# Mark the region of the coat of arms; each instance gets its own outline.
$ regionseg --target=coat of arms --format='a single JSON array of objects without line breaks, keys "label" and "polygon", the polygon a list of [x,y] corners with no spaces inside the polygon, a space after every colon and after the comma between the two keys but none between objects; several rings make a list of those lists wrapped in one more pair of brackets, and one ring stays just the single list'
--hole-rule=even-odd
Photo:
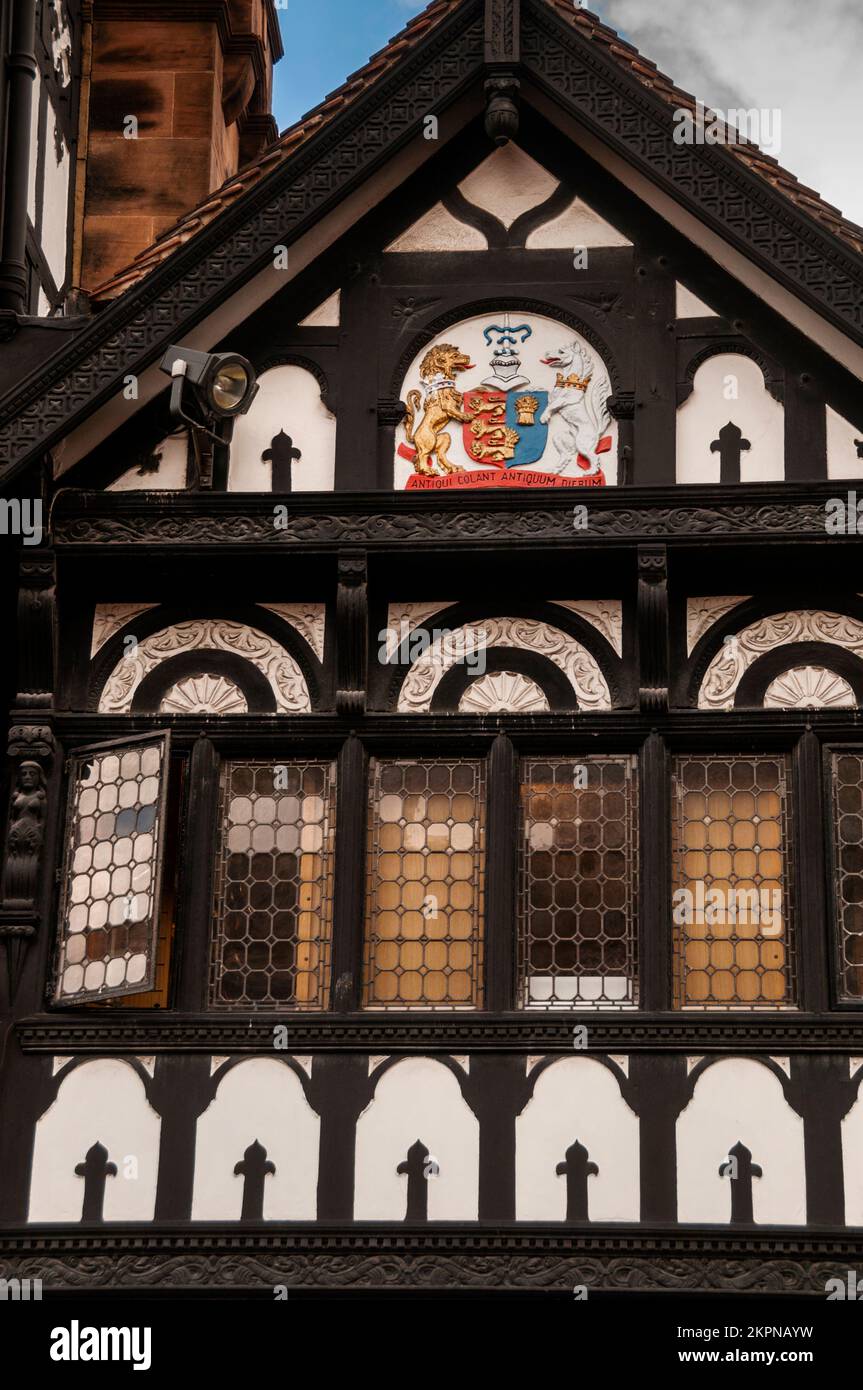
[{"label": "coat of arms", "polygon": [[477,370],[469,353],[453,342],[437,343],[419,361],[419,387],[406,392],[405,442],[399,446],[399,456],[414,465],[406,487],[487,486],[503,483],[521,486],[603,486],[606,481],[602,471],[602,455],[612,449],[611,418],[606,405],[611,390],[604,367],[580,340],[571,337],[556,348],[548,348],[535,360],[548,379],[534,380],[524,371],[524,347],[535,334],[531,322],[512,323],[509,313],[481,328],[483,344],[491,351],[488,374],[476,385],[467,385],[466,375]]}]

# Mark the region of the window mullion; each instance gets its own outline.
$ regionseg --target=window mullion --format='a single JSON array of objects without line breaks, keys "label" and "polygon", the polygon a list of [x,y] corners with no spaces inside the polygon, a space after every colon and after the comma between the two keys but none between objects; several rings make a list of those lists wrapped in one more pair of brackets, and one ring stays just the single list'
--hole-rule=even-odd
[{"label": "window mullion", "polygon": [[672,986],[671,981],[672,919],[670,907],[670,833],[671,811],[670,786],[670,762],[665,742],[659,734],[651,732],[639,754],[639,836],[640,840],[638,909],[639,1004],[644,1011],[668,1010],[672,1004]]},{"label": "window mullion", "polygon": [[176,984],[176,1000],[179,1010],[196,1012],[206,1007],[210,974],[214,853],[217,837],[216,830],[219,760],[213,742],[200,736],[194,744],[190,761],[185,837],[182,850],[180,911],[178,917],[177,939],[179,948],[179,966]]},{"label": "window mullion", "polygon": [[517,947],[518,818],[517,814],[519,777],[518,761],[512,741],[505,734],[498,734],[491,748],[487,768],[487,795],[488,799],[486,881],[486,923],[485,927],[486,979],[485,1008],[494,1012],[515,1008],[515,959]]},{"label": "window mullion", "polygon": [[793,755],[792,808],[796,866],[795,921],[799,967],[799,1006],[806,1011],[822,1012],[830,1007],[830,973],[832,957],[828,950],[824,892],[826,881],[824,846],[824,828],[829,811],[825,804],[821,767],[821,748],[819,739],[808,729],[800,738]]},{"label": "window mullion", "polygon": [[364,872],[366,852],[365,833],[368,796],[368,756],[361,741],[352,733],[340,749],[337,770],[336,852],[334,874],[334,890],[331,1007],[337,1011],[349,1012],[360,1009],[362,994],[363,933],[365,916]]}]

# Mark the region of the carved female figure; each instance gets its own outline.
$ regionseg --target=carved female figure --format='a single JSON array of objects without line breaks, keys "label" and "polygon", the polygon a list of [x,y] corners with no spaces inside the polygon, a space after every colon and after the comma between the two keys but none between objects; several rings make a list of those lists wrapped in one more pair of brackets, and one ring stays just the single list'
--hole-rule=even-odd
[{"label": "carved female figure", "polygon": [[11,797],[9,828],[7,838],[7,851],[3,876],[3,899],[6,904],[20,902],[32,903],[37,883],[38,858],[43,839],[47,797],[44,771],[35,761],[24,761],[19,765],[16,785]]}]

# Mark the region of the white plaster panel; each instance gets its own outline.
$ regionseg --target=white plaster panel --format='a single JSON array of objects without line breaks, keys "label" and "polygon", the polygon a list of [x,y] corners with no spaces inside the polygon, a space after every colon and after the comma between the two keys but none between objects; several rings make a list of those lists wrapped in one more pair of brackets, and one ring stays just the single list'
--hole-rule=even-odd
[{"label": "white plaster panel", "polygon": [[514,143],[509,142],[492,153],[459,184],[459,190],[468,201],[494,215],[508,228],[525,212],[547,200],[559,185],[555,178]]},{"label": "white plaster panel", "polygon": [[576,198],[562,213],[531,231],[526,240],[526,249],[569,249],[632,246],[631,242],[599,214],[580,198]]},{"label": "white plaster panel", "polygon": [[456,1076],[442,1063],[429,1058],[413,1057],[400,1061],[381,1076],[372,1101],[357,1121],[354,1219],[400,1221],[405,1218],[407,1199],[407,1177],[395,1171],[415,1142],[420,1139],[441,1168],[437,1176],[429,1178],[428,1213],[430,1221],[478,1220],[479,1123],[464,1100]]},{"label": "white plaster panel", "polygon": [[336,420],[323,403],[317,378],[304,368],[292,364],[273,367],[259,377],[260,389],[248,413],[237,420],[232,443],[228,490],[236,492],[272,492],[272,464],[262,461],[262,454],[270,449],[272,439],[282,430],[292,438],[294,446],[301,451],[302,457],[294,461],[292,469],[292,491],[331,491],[334,483]]},{"label": "white plaster panel", "polygon": [[188,446],[187,431],[183,429],[163,440],[153,452],[161,456],[158,470],[151,472],[142,472],[138,464],[127,470],[108,486],[107,491],[144,491],[167,490],[179,491],[186,489]]},{"label": "white plaster panel", "polygon": [[[734,422],[752,447],[741,454],[740,480],[744,482],[782,480],[784,476],[784,410],[766,389],[760,367],[742,354],[722,353],[708,359],[696,372],[693,392],[677,413],[677,481],[681,483],[718,483],[720,479],[720,455],[709,448],[727,422]],[[737,398],[727,398],[726,392],[736,388]]]},{"label": "white plaster panel", "polygon": [[[845,1201],[845,1221],[848,1226],[863,1227],[863,1091],[858,1091],[858,1097],[841,1122]],[[855,1064],[861,1059],[851,1059],[851,1075],[855,1070]]]},{"label": "white plaster panel", "polygon": [[455,218],[441,203],[437,203],[386,247],[386,252],[430,252],[481,251],[489,249],[487,239],[480,230]]},{"label": "white plaster panel", "polygon": [[212,1103],[198,1121],[192,1218],[196,1220],[238,1220],[241,1214],[244,1178],[234,1173],[235,1165],[242,1160],[246,1149],[257,1140],[265,1149],[277,1172],[265,1179],[263,1215],[265,1220],[314,1220],[316,1216],[320,1118],[308,1103],[300,1080],[289,1066],[275,1058],[255,1057],[243,1061],[223,1075]]},{"label": "white plaster panel", "polygon": [[681,1222],[727,1224],[731,1215],[731,1179],[719,1175],[719,1167],[727,1161],[730,1150],[740,1141],[751,1151],[752,1161],[763,1169],[763,1177],[753,1179],[753,1213],[756,1224],[803,1225],[806,1217],[803,1119],[788,1106],[779,1079],[762,1063],[744,1058],[731,1058],[712,1063],[698,1078],[692,1098],[677,1123],[677,1162],[678,1218]]},{"label": "white plaster panel", "polygon": [[32,1222],[77,1222],[81,1219],[85,1181],[74,1173],[76,1166],[84,1162],[87,1151],[98,1141],[108,1150],[108,1160],[117,1165],[117,1177],[106,1177],[103,1213],[105,1221],[150,1221],[154,1217],[161,1121],[149,1104],[141,1078],[127,1062],[111,1058],[98,1058],[77,1067],[62,1081],[56,1100],[37,1122],[32,1170],[28,1219]]},{"label": "white plaster panel", "polygon": [[863,429],[857,428],[827,405],[826,410],[826,440],[828,477],[840,479],[848,478],[859,479],[863,476],[863,458],[857,452],[856,441],[863,440]]},{"label": "white plaster panel", "polygon": [[340,325],[340,309],[341,305],[340,290],[337,290],[326,300],[300,322],[299,327],[334,327]]},{"label": "white plaster panel", "polygon": [[638,1119],[622,1097],[614,1074],[594,1058],[561,1058],[545,1070],[538,1079],[531,1100],[516,1121],[516,1219],[564,1221],[566,1213],[566,1177],[556,1175],[557,1164],[563,1161],[568,1148],[577,1141],[587,1149],[590,1161],[598,1164],[599,1174],[588,1179],[588,1208],[591,1221],[638,1221],[640,1216],[640,1192]]},{"label": "white plaster panel", "polygon": [[717,317],[716,313],[694,294],[683,285],[677,281],[676,286],[676,318],[704,317],[708,316]]}]

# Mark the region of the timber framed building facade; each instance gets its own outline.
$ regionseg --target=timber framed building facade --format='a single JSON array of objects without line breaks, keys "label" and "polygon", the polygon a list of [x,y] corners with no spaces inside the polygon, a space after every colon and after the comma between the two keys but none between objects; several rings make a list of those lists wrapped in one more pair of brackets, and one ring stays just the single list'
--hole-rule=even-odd
[{"label": "timber framed building facade", "polygon": [[[558,0],[437,0],[361,72],[87,295],[90,312],[53,327],[11,314],[0,420],[4,498],[42,502],[45,535],[5,559],[3,612],[18,651],[7,685],[7,810],[0,910],[5,1048],[0,1076],[0,1269],[60,1288],[418,1290],[654,1290],[813,1294],[863,1256],[863,616],[855,487],[863,477],[863,233],[746,141],[676,142],[674,114],[694,102],[589,13]],[[170,415],[159,359],[173,343],[244,354],[258,372],[259,396],[206,468]]]}]

